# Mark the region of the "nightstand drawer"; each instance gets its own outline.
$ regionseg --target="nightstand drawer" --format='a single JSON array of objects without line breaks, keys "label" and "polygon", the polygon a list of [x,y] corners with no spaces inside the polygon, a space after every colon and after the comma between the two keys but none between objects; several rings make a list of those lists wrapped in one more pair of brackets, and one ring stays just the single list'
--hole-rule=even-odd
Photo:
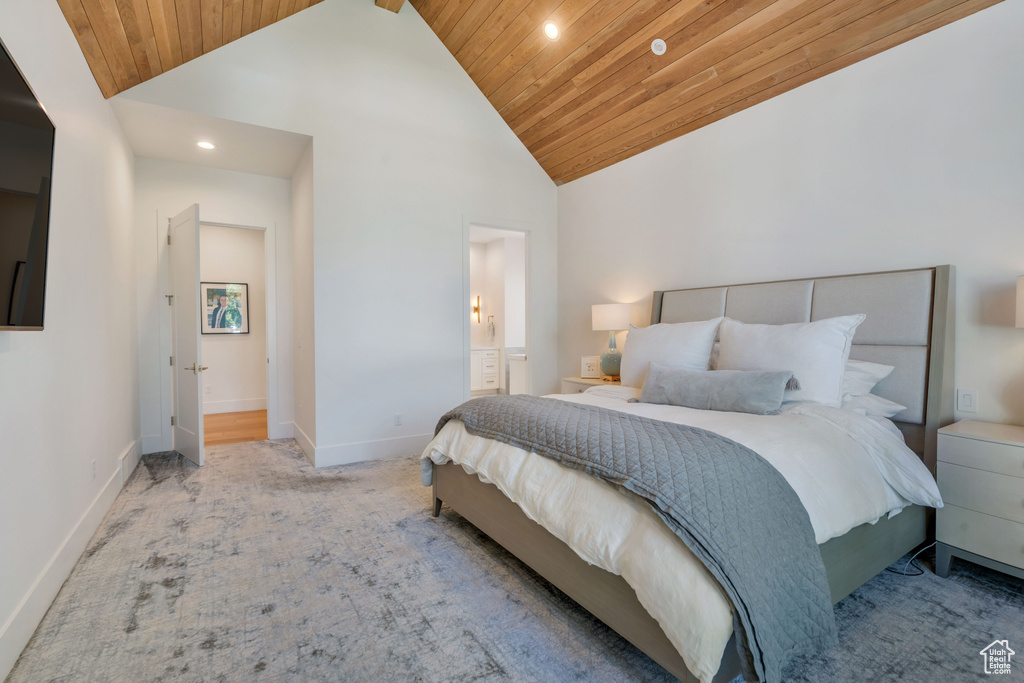
[{"label": "nightstand drawer", "polygon": [[950,505],[937,510],[936,523],[936,536],[938,541],[1019,568],[1024,568],[1024,524],[1014,522]]},{"label": "nightstand drawer", "polygon": [[1008,444],[940,433],[938,441],[938,460],[940,461],[1020,478],[1024,478],[1024,448]]},{"label": "nightstand drawer", "polygon": [[1024,524],[1024,479],[952,464],[947,462],[940,462],[938,466],[938,483],[944,502],[951,505],[1003,518]]}]

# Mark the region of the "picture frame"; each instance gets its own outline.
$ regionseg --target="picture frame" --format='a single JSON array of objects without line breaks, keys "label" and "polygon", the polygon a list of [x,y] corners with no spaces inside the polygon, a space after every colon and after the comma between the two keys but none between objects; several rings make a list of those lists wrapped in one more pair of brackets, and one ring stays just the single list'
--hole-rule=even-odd
[{"label": "picture frame", "polygon": [[249,334],[248,285],[246,283],[200,282],[201,320],[201,334]]},{"label": "picture frame", "polygon": [[600,377],[600,356],[587,356],[581,358],[581,378],[592,378],[596,379]]}]

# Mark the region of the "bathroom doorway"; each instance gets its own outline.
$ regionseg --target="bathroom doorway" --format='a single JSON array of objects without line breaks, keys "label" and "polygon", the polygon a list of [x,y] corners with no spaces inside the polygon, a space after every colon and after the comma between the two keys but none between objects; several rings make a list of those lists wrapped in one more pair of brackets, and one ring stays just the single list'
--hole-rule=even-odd
[{"label": "bathroom doorway", "polygon": [[528,394],[527,314],[528,306],[528,232],[475,224],[469,224],[470,356],[470,396],[493,394]]}]

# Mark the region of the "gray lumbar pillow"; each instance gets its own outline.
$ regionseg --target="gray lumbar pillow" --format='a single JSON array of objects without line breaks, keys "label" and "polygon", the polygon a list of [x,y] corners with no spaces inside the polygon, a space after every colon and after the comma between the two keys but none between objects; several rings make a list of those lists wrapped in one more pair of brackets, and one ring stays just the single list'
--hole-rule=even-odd
[{"label": "gray lumbar pillow", "polygon": [[640,402],[673,405],[706,410],[737,412],[766,415],[778,413],[788,384],[792,386],[795,382],[792,372],[748,371],[729,370],[709,371],[693,371],[651,362],[648,377],[641,390]]}]

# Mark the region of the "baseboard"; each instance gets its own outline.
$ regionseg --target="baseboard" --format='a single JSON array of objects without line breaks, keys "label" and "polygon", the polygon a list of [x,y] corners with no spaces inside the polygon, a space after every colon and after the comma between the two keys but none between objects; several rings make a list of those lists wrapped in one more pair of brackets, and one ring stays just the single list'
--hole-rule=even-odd
[{"label": "baseboard", "polygon": [[165,436],[161,434],[146,436],[141,437],[141,454],[144,455],[169,451],[173,448],[168,444],[164,443]]},{"label": "baseboard", "polygon": [[295,425],[291,421],[286,423],[282,423],[272,426],[268,425],[268,439],[281,439],[294,438],[295,434]]},{"label": "baseboard", "polygon": [[128,479],[140,461],[141,457],[141,453],[139,447],[139,441],[134,441],[119,458],[120,488],[123,488]]},{"label": "baseboard", "polygon": [[243,412],[267,409],[267,397],[262,398],[241,399],[218,401],[203,400],[203,414],[214,414],[236,412]]},{"label": "baseboard", "polygon": [[379,459],[401,455],[419,455],[434,436],[432,434],[420,434],[411,436],[315,448],[313,462],[316,467],[325,467]]},{"label": "baseboard", "polygon": [[69,575],[115,500],[121,488],[123,467],[138,462],[139,441],[133,441],[119,458],[119,467],[114,470],[100,491],[56,551],[0,631],[0,680],[5,679],[52,603],[62,585]]},{"label": "baseboard", "polygon": [[315,466],[316,449],[315,445],[297,423],[293,423],[294,438],[303,452],[309,462]]}]

